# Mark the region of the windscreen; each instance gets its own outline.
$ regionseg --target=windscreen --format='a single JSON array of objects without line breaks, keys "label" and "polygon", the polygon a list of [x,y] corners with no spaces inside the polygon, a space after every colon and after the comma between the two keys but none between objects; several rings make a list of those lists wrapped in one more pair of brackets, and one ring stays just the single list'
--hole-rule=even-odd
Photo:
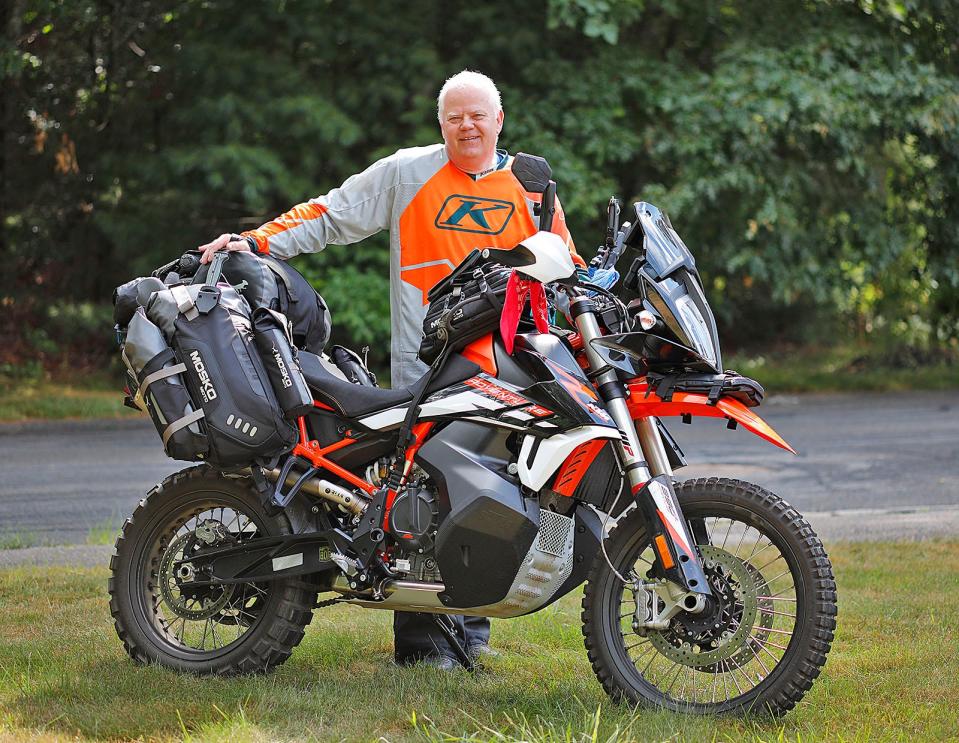
[{"label": "windscreen", "polygon": [[673,229],[666,214],[652,204],[643,202],[635,206],[645,235],[644,244],[648,265],[652,272],[658,279],[666,276],[680,266],[684,265],[695,271],[694,258],[680,237]]}]

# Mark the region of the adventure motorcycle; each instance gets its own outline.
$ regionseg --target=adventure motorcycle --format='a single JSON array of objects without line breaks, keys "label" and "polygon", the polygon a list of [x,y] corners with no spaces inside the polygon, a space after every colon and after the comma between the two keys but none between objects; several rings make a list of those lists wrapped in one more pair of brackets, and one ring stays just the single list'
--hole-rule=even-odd
[{"label": "adventure motorcycle", "polygon": [[[758,383],[722,370],[716,329],[692,256],[658,208],[638,202],[632,223],[619,224],[619,206],[611,201],[608,238],[593,265],[612,269],[623,254],[634,256],[623,287],[638,296],[629,303],[578,275],[563,242],[549,232],[556,187],[543,160],[518,154],[512,168],[529,192],[542,193],[541,231],[512,250],[476,250],[433,290],[422,357],[432,364],[423,379],[408,388],[387,390],[335,376],[319,355],[299,351],[297,361],[314,399],[310,411],[296,418],[297,440],[288,454],[244,468],[201,465],[170,476],[150,492],[124,526],[111,562],[110,603],[118,634],[132,658],[190,672],[228,674],[266,671],[289,658],[316,608],[334,603],[430,614],[467,668],[473,663],[446,614],[516,617],[542,609],[586,582],[582,616],[586,647],[597,678],[612,698],[698,713],[755,711],[781,715],[800,700],[824,665],[835,627],[836,595],[831,565],[814,530],[793,507],[756,485],[720,478],[674,481],[673,472],[683,456],[658,417],[721,416],[790,451],[789,445],[749,409],[763,398]],[[566,300],[575,331],[523,332],[504,340],[494,330],[527,292],[537,297],[539,284],[551,284]],[[321,591],[335,596],[317,604]]]}]

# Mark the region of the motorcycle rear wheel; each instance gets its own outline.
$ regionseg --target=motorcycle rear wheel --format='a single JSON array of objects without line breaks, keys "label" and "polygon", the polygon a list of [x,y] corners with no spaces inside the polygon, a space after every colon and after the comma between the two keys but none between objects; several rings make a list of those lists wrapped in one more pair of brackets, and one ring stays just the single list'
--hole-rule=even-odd
[{"label": "motorcycle rear wheel", "polygon": [[[637,630],[634,626],[636,595],[618,578],[601,553],[597,557],[585,588],[582,617],[586,649],[598,680],[613,700],[636,704],[644,703],[686,713],[753,713],[779,716],[793,708],[810,688],[822,669],[832,642],[836,621],[836,588],[831,565],[818,537],[804,518],[779,497],[755,485],[721,477],[680,482],[675,489],[692,534],[708,534],[709,545],[699,545],[716,602],[701,616],[680,612],[665,631]],[[619,522],[608,538],[606,551],[613,566],[624,577],[645,578],[653,558],[644,520],[636,508]]]},{"label": "motorcycle rear wheel", "polygon": [[228,478],[204,464],[171,475],[150,491],[124,525],[111,560],[110,607],[117,633],[130,657],[139,662],[157,664],[183,672],[225,675],[266,672],[285,661],[302,638],[311,618],[317,590],[296,577],[268,582],[190,588],[189,552],[203,546],[196,538],[200,535],[215,545],[291,533],[291,526],[284,513],[273,517],[265,512],[261,500],[245,478]]}]

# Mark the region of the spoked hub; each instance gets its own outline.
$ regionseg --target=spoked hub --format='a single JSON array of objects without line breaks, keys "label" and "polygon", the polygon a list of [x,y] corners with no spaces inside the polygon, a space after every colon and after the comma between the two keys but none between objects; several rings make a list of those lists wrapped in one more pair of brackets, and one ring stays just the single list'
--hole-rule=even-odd
[{"label": "spoked hub", "polygon": [[[667,629],[633,631],[631,641],[623,633],[624,646],[636,670],[661,693],[680,704],[711,705],[747,695],[765,680],[782,661],[795,628],[796,595],[789,566],[776,544],[760,531],[737,520],[715,516],[704,521],[711,543],[698,546],[712,594],[702,612],[681,611],[672,617]],[[652,560],[651,550],[646,547],[637,558],[636,568],[647,567]],[[634,601],[626,605],[633,611],[639,610]],[[631,593],[623,591],[623,600]]]},{"label": "spoked hub", "polygon": [[[177,616],[191,621],[204,620],[214,617],[229,604],[235,589],[234,585],[219,586],[197,585],[196,581],[204,579],[205,575],[198,575],[189,557],[203,545],[196,537],[196,533],[187,532],[173,540],[163,554],[159,574],[160,591],[165,605]],[[208,546],[222,546],[219,544],[212,544]]]},{"label": "spoked hub", "polygon": [[210,576],[195,566],[192,560],[201,550],[232,545],[255,538],[262,530],[252,516],[237,507],[208,503],[199,510],[195,508],[176,519],[159,539],[147,588],[155,614],[155,620],[166,642],[188,652],[206,652],[217,651],[238,641],[256,622],[269,591],[269,584],[246,583],[222,585],[208,585]]},{"label": "spoked hub", "polygon": [[[697,614],[682,611],[673,618],[668,629],[661,631],[652,630],[646,633],[652,645],[665,657],[676,663],[712,673],[721,672],[724,663],[731,662],[738,666],[742,664],[742,660],[753,657],[746,643],[755,626],[759,605],[756,579],[744,562],[726,551],[710,546],[700,546],[705,570],[713,595],[708,598],[705,610]],[[758,571],[752,571],[760,578]]]}]

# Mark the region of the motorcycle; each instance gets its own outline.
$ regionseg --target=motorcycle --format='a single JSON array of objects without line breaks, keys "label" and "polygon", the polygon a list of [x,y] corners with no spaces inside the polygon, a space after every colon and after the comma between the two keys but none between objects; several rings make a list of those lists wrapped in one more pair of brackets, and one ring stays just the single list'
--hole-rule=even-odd
[{"label": "motorcycle", "polygon": [[[541,193],[540,232],[512,250],[476,250],[431,292],[431,306],[448,308],[434,321],[430,370],[409,389],[384,389],[336,377],[320,357],[300,350],[297,359],[314,398],[312,410],[297,418],[298,441],[275,465],[223,470],[204,464],[170,476],[150,492],[123,526],[111,563],[110,604],[118,634],[131,658],[187,672],[223,674],[266,672],[288,659],[316,608],[339,603],[374,609],[422,612],[430,616],[467,669],[474,663],[447,614],[511,618],[541,610],[585,583],[582,617],[586,651],[598,680],[612,699],[695,713],[786,713],[804,696],[825,663],[835,630],[836,588],[829,559],[809,523],[781,498],[753,484],[721,477],[680,481],[673,474],[684,456],[659,418],[722,417],[791,452],[789,445],[752,410],[764,394],[758,383],[722,369],[717,330],[692,256],[662,211],[645,202],[633,205],[633,221],[620,224],[619,202],[610,202],[607,238],[592,266],[612,270],[625,255],[633,257],[621,288],[637,296],[628,302],[577,272],[561,239],[549,232],[556,187],[545,160],[517,154],[512,170],[530,192]],[[565,301],[574,330],[518,333],[508,338],[469,318],[470,297],[488,295],[506,282],[506,292],[549,284]]]}]

